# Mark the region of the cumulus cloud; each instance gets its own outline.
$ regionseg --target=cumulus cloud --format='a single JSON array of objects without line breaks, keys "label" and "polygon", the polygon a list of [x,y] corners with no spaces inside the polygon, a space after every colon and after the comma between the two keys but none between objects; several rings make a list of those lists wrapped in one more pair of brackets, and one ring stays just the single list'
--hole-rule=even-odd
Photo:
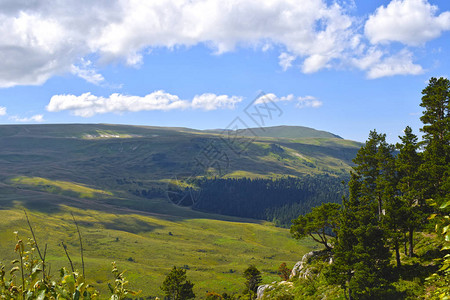
[{"label": "cumulus cloud", "polygon": [[299,108],[303,108],[307,107],[316,108],[321,107],[323,103],[315,97],[312,96],[296,97],[292,94],[290,94],[286,96],[279,97],[276,95],[272,93],[268,93],[261,96],[257,99],[256,98],[255,104],[258,104],[270,102],[270,101],[275,102],[294,102],[296,107]]},{"label": "cumulus cloud", "polygon": [[450,30],[450,12],[448,11],[437,15],[438,7],[429,3],[425,0],[392,0],[386,7],[382,6],[378,8],[374,14],[370,16],[365,25],[365,33],[372,44],[391,42],[394,41],[413,46],[418,46],[441,35],[442,31]]},{"label": "cumulus cloud", "polygon": [[1,107],[0,105],[0,116],[3,116],[7,114],[7,110],[6,107]]},{"label": "cumulus cloud", "polygon": [[38,114],[30,117],[27,117],[11,116],[9,119],[16,122],[28,123],[29,122],[44,122],[44,119],[42,114]]},{"label": "cumulus cloud", "polygon": [[[25,1],[4,0],[0,4],[0,87],[9,87],[19,85],[40,85],[54,75],[72,73],[94,84],[101,84],[105,80],[98,71],[97,65],[120,61],[132,66],[137,66],[143,62],[143,56],[152,49],[160,47],[173,49],[177,47],[189,47],[200,44],[207,45],[216,54],[232,51],[238,47],[248,47],[263,51],[270,49],[280,50],[279,63],[283,70],[288,69],[295,59],[299,59],[300,70],[305,73],[316,72],[325,68],[339,67],[357,57],[364,56],[367,41],[363,39],[362,30],[371,43],[376,44],[389,41],[398,41],[407,45],[418,45],[437,37],[445,30],[450,28],[450,12],[437,13],[437,7],[429,4],[426,0],[394,0],[386,7],[380,7],[367,21],[366,26],[361,26],[361,19],[350,15],[355,1],[299,0],[231,0],[227,1],[205,0],[166,0],[152,1],[130,0],[66,1],[47,1],[43,0]],[[96,57],[91,63],[88,58]]]},{"label": "cumulus cloud", "polygon": [[296,59],[296,56],[295,55],[291,55],[287,53],[284,52],[280,54],[278,58],[279,58],[279,64],[282,68],[284,72],[285,71],[292,66],[292,62]]},{"label": "cumulus cloud", "polygon": [[48,112],[71,111],[74,115],[84,117],[90,117],[98,114],[146,111],[159,110],[166,111],[178,109],[187,109],[187,108],[208,110],[225,109],[230,109],[234,108],[235,104],[242,101],[242,97],[222,95],[217,95],[209,93],[195,96],[192,101],[182,100],[177,95],[173,95],[160,90],[144,96],[132,96],[115,93],[106,98],[104,97],[92,95],[91,93],[85,93],[79,96],[73,95],[55,95],[51,98],[49,103],[46,108]]},{"label": "cumulus cloud", "polygon": [[192,101],[191,106],[194,109],[198,108],[206,110],[227,109],[234,109],[236,104],[242,101],[243,97],[222,95],[218,95],[207,93],[201,95],[196,95]]},{"label": "cumulus cloud", "polygon": [[87,81],[96,85],[102,84],[101,83],[105,80],[102,74],[99,74],[96,70],[92,68],[92,63],[90,60],[86,61],[83,58],[80,65],[72,65],[71,68],[71,72],[75,75]]},{"label": "cumulus cloud", "polygon": [[417,75],[423,73],[424,69],[420,65],[413,63],[413,54],[405,48],[398,53],[390,55],[380,49],[372,48],[362,57],[353,59],[353,64],[358,68],[367,72],[367,77],[370,79],[398,75]]},{"label": "cumulus cloud", "polygon": [[314,97],[312,96],[307,96],[305,97],[298,97],[298,103],[295,105],[299,108],[309,107],[316,108],[320,107],[323,103]]}]

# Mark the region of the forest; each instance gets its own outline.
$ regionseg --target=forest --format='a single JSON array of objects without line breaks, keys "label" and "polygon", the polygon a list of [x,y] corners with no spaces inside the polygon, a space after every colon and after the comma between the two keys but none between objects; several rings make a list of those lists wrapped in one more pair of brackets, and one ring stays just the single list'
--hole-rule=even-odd
[{"label": "forest", "polygon": [[340,203],[347,190],[344,182],[349,180],[347,176],[336,177],[325,174],[326,175],[305,176],[301,178],[287,177],[275,179],[224,178],[203,178],[190,181],[193,186],[184,188],[184,193],[180,193],[179,198],[171,197],[172,201],[181,205],[187,205],[197,210],[233,216],[258,219],[271,221],[280,226],[289,227],[292,219],[296,218],[298,215],[310,212],[312,208],[319,205],[323,202],[329,202]]}]

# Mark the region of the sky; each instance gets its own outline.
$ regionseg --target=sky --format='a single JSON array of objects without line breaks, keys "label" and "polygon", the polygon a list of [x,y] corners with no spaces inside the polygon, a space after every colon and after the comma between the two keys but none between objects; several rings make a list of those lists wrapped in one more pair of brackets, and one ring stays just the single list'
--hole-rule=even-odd
[{"label": "sky", "polygon": [[407,124],[419,135],[422,91],[431,77],[450,77],[450,1],[446,0],[220,0],[104,0],[92,1],[0,0],[0,124],[104,123],[180,127],[203,129],[231,128],[236,118],[244,121],[241,126],[255,127],[260,126],[245,114],[249,105],[273,104],[278,108],[277,114],[265,120],[264,126],[297,125],[329,131],[351,140],[366,141],[370,130],[386,133],[388,141],[395,143]]}]

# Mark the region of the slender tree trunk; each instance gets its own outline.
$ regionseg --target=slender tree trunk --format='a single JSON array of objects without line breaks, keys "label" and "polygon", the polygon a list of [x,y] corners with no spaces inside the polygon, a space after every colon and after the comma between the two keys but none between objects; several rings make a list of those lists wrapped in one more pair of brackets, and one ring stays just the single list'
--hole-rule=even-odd
[{"label": "slender tree trunk", "polygon": [[397,268],[400,268],[401,267],[400,252],[398,239],[396,239],[395,244],[396,260],[397,264]]},{"label": "slender tree trunk", "polygon": [[382,202],[381,197],[379,197],[378,202],[378,219],[381,220],[382,212]]},{"label": "slender tree trunk", "polygon": [[404,232],[404,253],[406,257],[408,254],[407,244],[408,244],[406,232]]},{"label": "slender tree trunk", "polygon": [[414,246],[413,243],[414,243],[413,236],[414,230],[415,229],[411,228],[409,230],[409,257],[413,257],[414,256],[413,247]]}]

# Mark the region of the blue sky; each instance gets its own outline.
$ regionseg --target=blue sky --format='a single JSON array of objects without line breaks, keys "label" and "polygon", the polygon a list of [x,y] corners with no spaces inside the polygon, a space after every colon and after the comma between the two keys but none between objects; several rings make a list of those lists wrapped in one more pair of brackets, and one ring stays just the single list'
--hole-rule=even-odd
[{"label": "blue sky", "polygon": [[27,1],[4,0],[0,4],[0,100],[0,124],[51,123],[107,123],[187,127],[200,129],[225,128],[237,117],[243,116],[244,108],[264,92],[283,111],[282,115],[267,121],[266,125],[301,125],[329,131],[348,139],[365,141],[371,128],[386,133],[389,141],[395,142],[406,126],[411,125],[417,134],[421,124],[419,120],[421,92],[430,77],[450,76],[450,0],[336,1],[314,0],[260,0],[220,1],[210,0],[108,1],[59,1],[55,4],[45,0]]}]

